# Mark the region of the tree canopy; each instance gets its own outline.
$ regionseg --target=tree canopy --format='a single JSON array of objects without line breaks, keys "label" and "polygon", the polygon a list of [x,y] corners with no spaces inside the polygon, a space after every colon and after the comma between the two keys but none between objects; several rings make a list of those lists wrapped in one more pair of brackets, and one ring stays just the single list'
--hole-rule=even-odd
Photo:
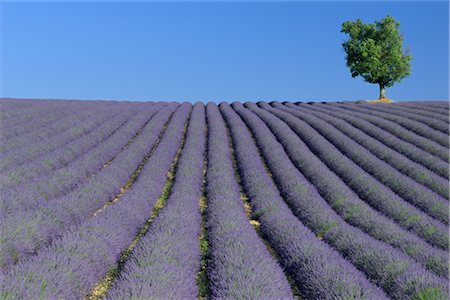
[{"label": "tree canopy", "polygon": [[342,24],[341,32],[345,33],[349,35],[349,39],[342,44],[346,53],[347,65],[350,69],[352,77],[361,76],[367,82],[380,85],[380,98],[385,98],[385,88],[390,87],[396,82],[400,82],[402,78],[409,75],[411,71],[410,61],[412,60],[412,55],[402,49],[403,37],[399,31],[400,23],[390,16],[386,16],[383,20],[367,24],[358,19],[355,21],[347,21]]}]

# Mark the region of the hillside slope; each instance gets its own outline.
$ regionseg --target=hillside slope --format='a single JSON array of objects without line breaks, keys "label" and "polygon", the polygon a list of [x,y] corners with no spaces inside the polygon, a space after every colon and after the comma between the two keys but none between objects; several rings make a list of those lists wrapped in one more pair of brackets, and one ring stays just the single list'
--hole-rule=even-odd
[{"label": "hillside slope", "polygon": [[240,103],[202,104],[153,102],[77,101],[0,99],[0,299],[366,299],[449,299],[449,103],[436,101],[382,104],[354,103]]}]

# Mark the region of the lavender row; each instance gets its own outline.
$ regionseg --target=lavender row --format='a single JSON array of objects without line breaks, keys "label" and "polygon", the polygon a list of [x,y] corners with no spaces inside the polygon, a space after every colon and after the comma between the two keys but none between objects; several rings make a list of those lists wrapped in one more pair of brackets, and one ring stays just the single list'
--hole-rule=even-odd
[{"label": "lavender row", "polygon": [[448,101],[433,101],[427,100],[429,101],[412,101],[404,103],[405,102],[400,102],[397,104],[410,104],[417,105],[417,104],[421,105],[425,105],[428,107],[433,107],[443,109],[448,111],[450,108],[450,102]]},{"label": "lavender row", "polygon": [[325,199],[332,209],[348,223],[360,229],[374,238],[389,244],[407,254],[439,275],[448,276],[448,252],[434,248],[416,236],[374,209],[362,200],[334,173],[314,154],[302,140],[297,137],[291,137],[296,134],[285,124],[279,121],[270,125],[282,141],[285,150],[292,162],[305,177],[310,182],[315,186],[323,199]]},{"label": "lavender row", "polygon": [[384,106],[383,107],[394,113],[401,111],[406,112],[411,114],[429,118],[441,121],[440,123],[446,123],[448,128],[449,120],[450,122],[448,113],[444,114],[440,111],[433,111],[432,107],[430,111],[430,108],[425,105],[420,106],[420,108],[415,107],[395,105],[394,103],[394,105],[390,105]]},{"label": "lavender row", "polygon": [[416,111],[425,111],[433,113],[437,113],[443,115],[447,117],[449,116],[449,110],[447,107],[446,109],[442,107],[437,107],[433,105],[430,105],[427,103],[418,104],[410,102],[406,102],[408,103],[397,103],[396,106],[400,107],[404,107],[413,109]]},{"label": "lavender row", "polygon": [[[49,99],[27,99],[5,98],[0,98],[0,119],[13,118],[17,116],[28,112],[29,111],[38,111],[41,109],[63,107],[98,106],[105,107],[113,105],[125,105],[129,107],[131,106],[138,105],[143,102],[138,102],[107,100],[82,100],[84,101],[76,100],[71,100],[63,99],[65,100]],[[8,107],[8,109],[1,109]]]},{"label": "lavender row", "polygon": [[440,120],[440,115],[435,116],[435,114],[428,116],[422,116],[411,112],[406,109],[397,109],[388,105],[380,105],[360,104],[358,106],[372,110],[382,112],[394,116],[400,116],[405,118],[425,125],[433,129],[444,133],[448,135],[449,133],[449,126],[447,118],[442,118],[445,120]]},{"label": "lavender row", "polygon": [[47,130],[47,128],[53,126],[54,123],[71,115],[79,113],[79,109],[75,107],[71,109],[63,108],[55,108],[52,112],[47,114],[43,117],[40,116],[32,119],[20,124],[7,128],[3,128],[0,138],[0,143],[3,144],[14,138],[15,138],[22,134],[28,134],[34,132],[38,132],[41,130]]},{"label": "lavender row", "polygon": [[292,292],[281,268],[269,253],[265,245],[259,237],[247,218],[241,198],[239,186],[235,176],[226,128],[222,117],[216,105],[209,102],[206,107],[208,126],[208,142],[206,184],[206,192],[208,200],[206,211],[206,235],[209,249],[207,267],[207,274],[209,281],[210,298],[215,299],[293,299]]},{"label": "lavender row", "polygon": [[[37,160],[31,163],[14,168],[7,173],[0,174],[0,188],[3,190],[14,186],[14,189],[24,190],[22,185],[29,187],[37,183],[36,181],[48,180],[50,176],[55,175],[50,171],[62,169],[74,161],[79,162],[80,158],[86,153],[90,153],[102,143],[109,140],[117,132],[122,132],[121,128],[125,128],[134,123],[134,119],[141,120],[147,116],[152,111],[143,107],[143,113],[133,116],[135,112],[127,110],[115,116],[99,126],[91,132],[78,139],[71,142],[64,147],[56,149],[41,157]],[[62,182],[68,181],[70,174],[65,170],[64,177],[60,177]],[[99,161],[106,162],[105,157],[101,156]],[[122,143],[117,143],[118,147]],[[78,171],[81,168],[77,167]]]},{"label": "lavender row", "polygon": [[80,113],[71,114],[64,118],[56,121],[48,126],[46,126],[37,131],[28,132],[26,133],[5,141],[0,147],[0,154],[1,152],[3,157],[18,151],[17,149],[23,148],[35,145],[35,144],[54,137],[58,135],[63,136],[65,132],[85,122],[89,122],[94,119],[108,114],[111,118],[119,113],[124,111],[117,107],[101,110],[94,109],[78,112]]},{"label": "lavender row", "polygon": [[[96,283],[103,279],[107,272],[117,264],[121,254],[133,241],[135,237],[152,213],[153,206],[160,195],[166,182],[167,174],[180,144],[183,134],[183,128],[192,105],[184,104],[177,111],[169,124],[161,142],[157,147],[144,166],[140,175],[135,183],[123,196],[117,203],[106,208],[95,217],[68,231],[63,237],[37,253],[34,257],[15,266],[5,278],[0,289],[0,298],[5,299],[81,299],[87,296]],[[34,274],[30,279],[29,273]]]},{"label": "lavender row", "polygon": [[[246,126],[236,113],[226,104],[221,103],[220,107],[229,126],[237,159],[238,168],[241,175],[243,186],[251,204],[253,217],[260,222],[260,232],[277,253],[284,268],[293,278],[300,291],[302,298],[311,299],[382,299],[387,298],[380,289],[372,285],[361,272],[325,243],[317,239],[315,235],[298,220],[281,197],[279,191],[265,169],[257,148],[254,143]],[[272,158],[271,165],[278,164],[277,160],[289,159],[283,155],[277,156],[284,151],[270,133],[268,128],[258,123],[257,117],[237,104],[232,104],[235,109],[247,123],[258,139],[264,139],[263,151]]]},{"label": "lavender row", "polygon": [[[301,113],[309,115],[312,113],[313,116],[326,121],[338,130],[355,141],[362,147],[368,150],[381,160],[383,160],[403,174],[406,175],[440,195],[440,196],[448,199],[449,193],[448,181],[447,179],[437,175],[421,165],[416,163],[398,152],[393,150],[369,135],[367,135],[362,131],[339,118],[335,117],[323,112],[300,109],[296,110],[300,107],[290,104],[282,105],[276,102],[273,106],[284,110],[293,114]],[[302,108],[308,108],[308,106],[302,106]]]},{"label": "lavender row", "polygon": [[371,123],[380,128],[387,131],[400,139],[410,143],[441,159],[447,163],[449,162],[449,157],[448,148],[444,147],[436,142],[432,141],[414,133],[393,122],[370,114],[353,111],[345,109],[341,106],[330,103],[326,104],[317,104],[318,107],[330,109],[352,116],[359,118]]},{"label": "lavender row", "polygon": [[[105,109],[120,108],[133,109],[135,105],[126,106],[122,104],[117,104],[101,105],[97,103],[88,104],[84,102],[74,102],[71,104],[70,100],[66,105],[65,101],[59,101],[64,104],[54,104],[50,106],[44,102],[38,101],[33,101],[39,103],[39,107],[48,107],[52,109],[42,112],[36,111],[32,111],[30,117],[26,121],[16,125],[7,127],[3,127],[9,132],[4,132],[1,137],[4,140],[18,135],[25,132],[27,133],[35,131],[36,132],[44,126],[64,117],[90,111],[102,111]],[[20,114],[14,119],[24,117],[23,114]],[[23,131],[24,129],[28,130]]]},{"label": "lavender row", "polygon": [[297,106],[290,104],[285,104],[289,107],[305,109],[311,112],[321,112],[335,117],[344,120],[353,126],[359,129],[371,137],[378,140],[384,144],[412,160],[418,163],[444,178],[448,180],[449,178],[449,164],[410,143],[404,141],[392,134],[364,120],[341,112],[332,108],[330,109],[325,106],[311,105],[301,105]]},{"label": "lavender row", "polygon": [[291,128],[326,166],[340,177],[357,195],[371,206],[397,222],[402,227],[415,233],[428,242],[435,246],[448,250],[449,237],[446,225],[434,219],[426,214],[397,195],[362,169],[350,159],[338,151],[332,144],[315,132],[313,128],[292,115],[282,111],[272,108],[267,105],[263,105],[265,109],[271,112],[284,121]]},{"label": "lavender row", "polygon": [[[31,131],[7,140],[2,140],[0,148],[0,152],[2,156],[6,156],[17,151],[17,149],[29,147],[44,140],[47,140],[57,135],[64,135],[64,132],[80,124],[98,117],[105,114],[105,110],[94,110],[84,111],[75,114],[71,114],[52,123],[36,131]],[[116,108],[114,109],[107,110],[111,115],[111,116],[123,111]]]},{"label": "lavender row", "polygon": [[435,142],[444,147],[448,148],[450,147],[449,138],[447,134],[437,131],[425,125],[418,122],[407,119],[407,118],[382,112],[378,112],[372,109],[368,109],[360,106],[356,104],[332,104],[351,111],[361,112],[367,114],[380,117],[386,120],[392,121],[398,124],[404,128],[421,136],[427,139]]},{"label": "lavender row", "polygon": [[[433,248],[415,235],[402,228],[400,226],[365,203],[334,173],[312,152],[308,146],[299,139],[288,139],[286,138],[284,145],[291,159],[298,169],[304,174],[307,179],[315,185],[322,196],[330,205],[341,216],[349,223],[361,229],[370,235],[389,244],[401,250],[437,273],[441,275],[448,276],[448,256],[447,252]],[[344,159],[335,163],[343,165],[349,161]],[[328,120],[327,115],[323,114],[319,115],[320,119]],[[285,124],[278,130],[291,130]],[[303,131],[308,130],[308,127],[297,128]],[[272,104],[276,107],[284,108],[282,105]],[[297,111],[286,109],[295,115]],[[289,123],[287,118],[283,117],[285,121]],[[308,113],[316,113],[309,110]],[[362,139],[359,143],[365,143]],[[320,151],[325,152],[325,148]],[[326,151],[337,151],[338,150],[330,150]]]},{"label": "lavender row", "polygon": [[338,155],[341,152],[378,181],[382,183],[398,195],[410,203],[421,209],[429,215],[446,224],[449,222],[448,200],[425,187],[418,184],[413,180],[397,170],[387,163],[373,155],[370,151],[359,144],[326,122],[312,115],[299,110],[290,109],[282,106],[283,110],[287,110],[299,118],[297,123],[302,124],[304,131],[309,131],[313,138],[319,140],[325,138],[329,144],[335,146],[331,149]]},{"label": "lavender row", "polygon": [[[3,126],[7,127],[18,124],[23,121],[32,118],[36,115],[45,112],[49,112],[51,109],[51,107],[45,103],[38,101],[30,101],[26,105],[7,111],[0,111],[0,122]],[[55,105],[53,109],[55,106],[66,107],[71,104],[67,103],[60,103],[59,105]]]},{"label": "lavender row", "polygon": [[[281,193],[295,215],[309,228],[366,274],[373,282],[384,290],[391,298],[400,299],[420,297],[431,289],[444,296],[448,297],[447,280],[427,270],[421,265],[402,252],[383,242],[374,239],[360,230],[348,224],[336,214],[321,196],[313,185],[308,182],[283,152],[269,154],[262,151],[263,156],[267,163],[274,180],[280,188]],[[281,121],[275,115],[259,108],[254,104],[248,104],[249,109],[257,114],[271,129],[272,124]],[[262,139],[257,137],[257,142],[261,145],[267,141],[269,134]],[[295,134],[291,130],[288,139],[294,138]],[[281,141],[286,140],[279,137],[279,132],[276,134]],[[284,160],[279,158],[285,156]]]},{"label": "lavender row", "polygon": [[5,153],[0,155],[0,171],[3,172],[11,168],[16,166],[38,158],[48,152],[64,146],[75,139],[77,139],[90,132],[108,119],[113,117],[110,112],[103,114],[99,114],[95,117],[89,119],[83,123],[79,124],[52,137],[29,145],[26,147],[20,147],[13,152]]},{"label": "lavender row", "polygon": [[101,170],[98,174],[79,186],[72,192],[62,197],[50,200],[39,198],[28,205],[33,205],[32,209],[19,211],[0,220],[0,228],[3,240],[3,250],[0,254],[0,265],[2,269],[6,270],[21,259],[33,254],[42,247],[66,232],[68,228],[84,221],[91,216],[106,203],[114,199],[118,195],[137,169],[143,158],[157,141],[161,130],[164,130],[164,125],[178,105],[172,104],[162,110],[151,119],[140,135],[105,168]]},{"label": "lavender row", "polygon": [[[84,100],[86,101],[68,100],[61,101],[55,100],[15,100],[15,102],[26,104],[20,108],[6,112],[0,111],[0,123],[2,128],[9,128],[25,124],[29,121],[36,121],[52,114],[55,110],[59,111],[68,110],[73,110],[76,112],[90,110],[99,110],[108,109],[121,106],[125,109],[129,109],[136,106],[140,105],[140,103],[111,101],[94,101]],[[9,102],[12,100],[6,100]]]},{"label": "lavender row", "polygon": [[198,103],[194,107],[190,117],[185,143],[178,162],[173,186],[166,203],[152,222],[148,232],[139,242],[131,254],[121,273],[120,277],[108,293],[108,299],[197,299],[198,289],[196,283],[196,276],[200,267],[201,254],[198,239],[200,233],[201,217],[198,205],[198,201],[202,194],[203,169],[205,146],[205,109],[203,104]]},{"label": "lavender row", "polygon": [[422,209],[426,212],[448,224],[448,214],[444,213],[448,204],[449,190],[448,181],[443,178],[436,175],[419,165],[412,162],[405,157],[392,150],[342,121],[323,114],[318,116],[302,110],[289,108],[281,104],[274,104],[275,107],[294,115],[309,125],[344,154],[379,181],[387,186],[404,199]]},{"label": "lavender row", "polygon": [[[42,114],[37,114],[18,124],[11,126],[6,126],[5,124],[1,124],[2,130],[5,133],[0,136],[0,140],[2,148],[5,148],[5,143],[9,143],[13,142],[18,145],[20,145],[20,137],[21,133],[26,136],[30,136],[31,132],[38,132],[37,128],[46,130],[44,126],[39,127],[39,125],[43,123],[47,125],[57,122],[61,122],[65,118],[69,117],[73,118],[79,116],[79,118],[87,118],[91,116],[94,109],[86,111],[81,111],[74,108],[73,109],[63,108],[56,108],[52,110]],[[0,151],[3,152],[10,149],[6,148],[7,149]],[[53,120],[50,123],[46,120]],[[23,128],[28,129],[23,132]],[[17,120],[18,119],[23,116],[18,116]],[[34,126],[35,122],[38,125]],[[11,145],[8,147],[13,148]]]},{"label": "lavender row", "polygon": [[111,136],[105,141],[93,149],[70,164],[53,172],[33,178],[28,181],[1,192],[0,195],[0,207],[3,214],[8,214],[16,211],[29,209],[37,205],[36,199],[44,199],[48,201],[61,196],[74,190],[87,179],[103,168],[106,163],[111,160],[122,151],[138,132],[146,125],[149,120],[162,106],[158,105],[143,111]]},{"label": "lavender row", "polygon": [[9,98],[0,98],[0,111],[2,114],[6,112],[7,113],[13,112],[14,110],[26,107],[33,104],[29,102],[31,101],[23,100],[18,101],[17,99]]},{"label": "lavender row", "polygon": [[41,107],[46,106],[50,104],[57,105],[74,105],[74,100],[63,101],[59,101],[44,99],[34,100],[36,99],[14,98],[0,98],[0,118],[8,117],[12,114],[16,114],[16,112],[24,109],[28,109],[32,107]]},{"label": "lavender row", "polygon": [[19,109],[10,113],[4,113],[0,114],[0,121],[2,128],[8,128],[12,126],[16,126],[30,120],[34,120],[45,117],[47,115],[52,113],[56,109],[69,109],[78,107],[79,110],[90,110],[102,106],[95,102],[91,103],[83,101],[84,102],[74,101],[44,101],[38,100],[40,101],[29,101],[38,104],[25,107],[24,109]]},{"label": "lavender row", "polygon": [[78,125],[96,118],[99,112],[87,111],[76,115],[72,115],[66,118],[62,119],[56,121],[54,128],[45,128],[37,132],[28,132],[24,134],[5,141],[2,141],[0,147],[0,154],[1,158],[12,156],[17,152],[21,150],[42,142],[58,134],[63,135],[69,130]]}]

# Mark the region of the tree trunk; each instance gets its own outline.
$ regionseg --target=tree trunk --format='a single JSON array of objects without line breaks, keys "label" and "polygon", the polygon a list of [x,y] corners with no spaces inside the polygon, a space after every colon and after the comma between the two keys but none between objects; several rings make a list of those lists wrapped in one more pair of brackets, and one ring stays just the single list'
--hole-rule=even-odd
[{"label": "tree trunk", "polygon": [[380,86],[379,84],[380,90],[379,99],[386,98],[385,95],[385,90],[384,86],[380,84]]}]

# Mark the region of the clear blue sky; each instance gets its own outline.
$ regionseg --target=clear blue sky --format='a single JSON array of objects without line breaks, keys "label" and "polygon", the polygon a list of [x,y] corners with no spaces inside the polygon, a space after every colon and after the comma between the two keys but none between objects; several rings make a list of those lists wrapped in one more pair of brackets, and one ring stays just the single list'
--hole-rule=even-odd
[{"label": "clear blue sky", "polygon": [[327,101],[373,99],[378,97],[378,86],[364,82],[361,78],[353,79],[347,69],[341,44],[346,37],[339,32],[343,21],[359,18],[369,23],[390,14],[400,21],[405,40],[404,44],[413,54],[412,75],[399,84],[387,90],[387,96],[395,100],[448,100],[449,33],[448,29],[449,7],[448,1],[434,2],[211,2],[137,2],[131,3],[109,2],[82,2],[72,3],[50,2],[2,2],[1,7],[1,97],[191,101]]}]

